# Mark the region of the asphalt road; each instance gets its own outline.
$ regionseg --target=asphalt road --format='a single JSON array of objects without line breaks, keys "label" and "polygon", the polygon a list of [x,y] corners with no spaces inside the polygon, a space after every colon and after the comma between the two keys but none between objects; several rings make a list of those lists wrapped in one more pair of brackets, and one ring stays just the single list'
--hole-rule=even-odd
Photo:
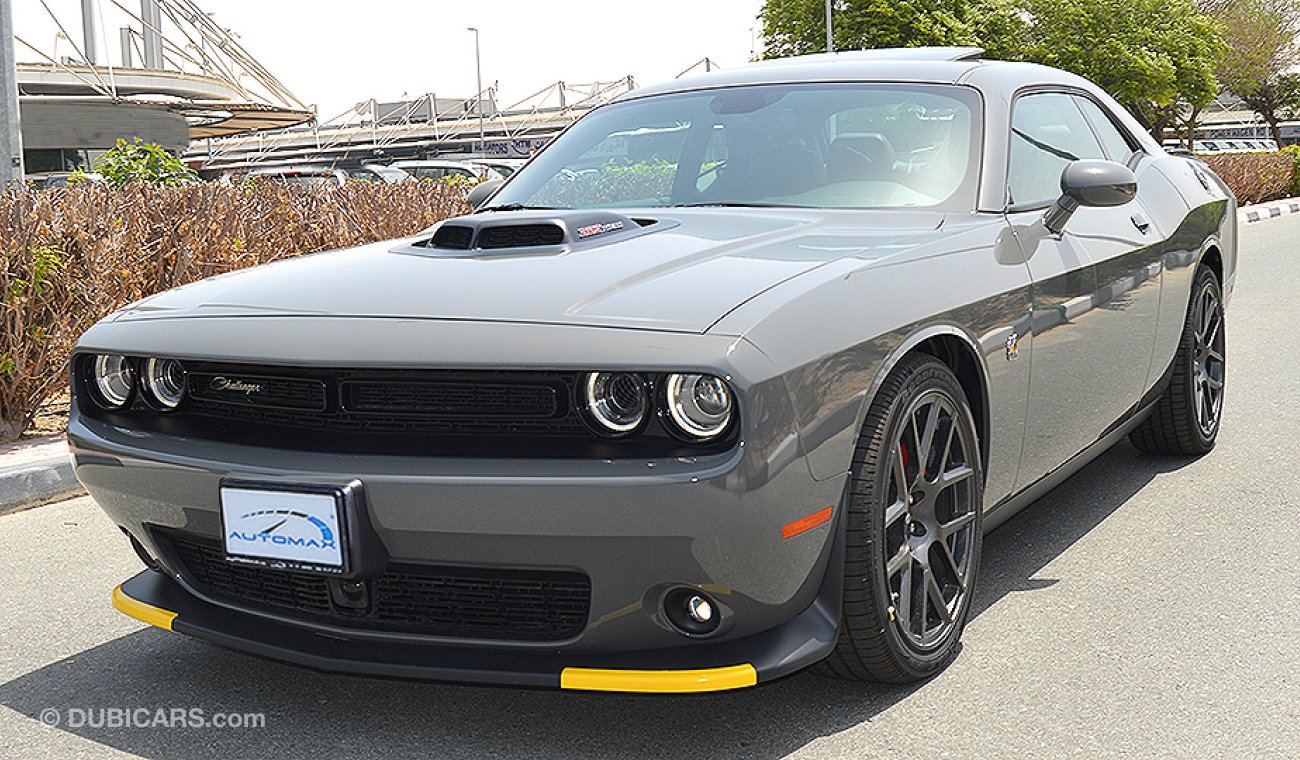
[{"label": "asphalt road", "polygon": [[[748,691],[686,697],[632,697],[384,681],[326,675],[246,657],[138,624],[111,611],[108,593],[140,566],[115,528],[84,498],[0,518],[0,757],[338,757],[353,756],[523,757],[698,756],[1300,758],[1300,401],[1300,318],[1293,303],[1300,292],[1300,215],[1242,227],[1239,285],[1228,315],[1229,363],[1225,421],[1216,451],[1198,461],[1148,457],[1123,443],[987,538],[975,610],[958,661],[930,683],[906,688],[853,684],[802,674]],[[70,727],[81,709],[162,707],[265,714],[265,729]],[[62,728],[43,726],[39,716],[51,707],[61,715]]]}]

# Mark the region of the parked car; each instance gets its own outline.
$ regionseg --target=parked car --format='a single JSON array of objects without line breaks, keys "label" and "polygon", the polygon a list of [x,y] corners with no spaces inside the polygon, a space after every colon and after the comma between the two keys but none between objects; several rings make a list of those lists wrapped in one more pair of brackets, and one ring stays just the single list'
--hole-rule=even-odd
[{"label": "parked car", "polygon": [[490,167],[467,161],[456,161],[436,159],[426,160],[406,160],[394,162],[392,166],[406,172],[416,179],[460,179],[474,182],[491,179],[501,179],[503,176]]},{"label": "parked car", "polygon": [[507,178],[528,162],[527,159],[491,158],[486,158],[482,159],[470,159],[471,163],[488,168],[494,171],[503,178]]},{"label": "parked car", "polygon": [[312,188],[317,187],[343,185],[348,181],[347,172],[337,168],[314,166],[283,166],[281,167],[267,167],[254,169],[246,175],[246,180],[271,182],[294,186]]},{"label": "parked car", "polygon": [[368,164],[346,171],[349,180],[391,183],[398,183],[406,181],[412,178],[408,173],[398,168],[377,164]]},{"label": "parked car", "polygon": [[90,172],[52,172],[40,174],[29,175],[25,178],[29,185],[38,189],[46,189],[61,188],[81,182],[92,184],[104,184],[105,180],[101,174]]},{"label": "parked car", "polygon": [[1236,199],[1205,164],[1169,155],[1105,91],[1074,75],[1037,65],[979,60],[980,50],[943,48],[837,53],[730,69],[637,90],[586,114],[505,183],[481,183],[470,196],[478,211],[399,240],[276,263],[155,295],[93,326],[74,348],[69,438],[77,475],[148,566],[113,592],[116,608],[147,623],[274,659],[339,672],[597,690],[680,692],[746,687],[809,667],[847,678],[909,683],[932,675],[955,658],[980,577],[982,536],[1126,436],[1142,451],[1190,457],[1211,451],[1220,428],[1225,376],[1224,319],[1237,267]]}]

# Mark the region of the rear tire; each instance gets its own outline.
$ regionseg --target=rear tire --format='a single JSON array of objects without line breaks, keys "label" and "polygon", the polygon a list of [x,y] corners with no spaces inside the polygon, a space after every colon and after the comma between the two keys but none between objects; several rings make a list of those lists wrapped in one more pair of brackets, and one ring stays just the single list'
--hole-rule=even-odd
[{"label": "rear tire", "polygon": [[856,446],[845,507],[846,534],[843,602],[838,641],[832,654],[816,667],[820,673],[855,680],[907,683],[922,680],[938,672],[955,657],[969,610],[979,564],[983,476],[977,434],[967,398],[950,368],[932,357],[920,355],[905,358],[886,380],[872,402]]},{"label": "rear tire", "polygon": [[1169,384],[1145,421],[1130,434],[1130,440],[1138,450],[1150,453],[1191,456],[1202,455],[1213,449],[1220,426],[1223,400],[1225,360],[1225,329],[1223,305],[1220,286],[1214,274],[1208,267],[1199,267],[1194,278],[1190,301]]}]

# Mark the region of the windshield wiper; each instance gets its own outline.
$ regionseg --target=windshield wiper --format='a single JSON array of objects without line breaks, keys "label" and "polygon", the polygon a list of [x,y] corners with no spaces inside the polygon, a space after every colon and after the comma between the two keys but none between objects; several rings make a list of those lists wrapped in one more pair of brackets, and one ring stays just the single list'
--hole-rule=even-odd
[{"label": "windshield wiper", "polygon": [[713,202],[681,203],[673,204],[673,208],[727,207],[748,208],[802,208],[791,204],[764,203],[754,202],[729,202],[717,201]]},{"label": "windshield wiper", "polygon": [[559,207],[534,206],[517,203],[508,203],[482,208],[476,211],[481,212],[515,211],[524,210],[565,210]]}]

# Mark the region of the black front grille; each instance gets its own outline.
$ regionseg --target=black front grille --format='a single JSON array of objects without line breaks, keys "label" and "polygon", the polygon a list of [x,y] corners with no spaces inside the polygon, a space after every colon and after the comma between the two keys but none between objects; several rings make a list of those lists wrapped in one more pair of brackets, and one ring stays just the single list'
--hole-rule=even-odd
[{"label": "black front grille", "polygon": [[[289,450],[362,455],[485,458],[566,458],[601,459],[689,457],[731,450],[739,439],[736,432],[703,444],[680,440],[654,415],[637,435],[621,439],[606,438],[586,420],[582,391],[584,373],[575,371],[430,369],[341,369],[185,361],[189,392],[177,410],[161,414],[139,395],[127,410],[108,411],[91,402],[79,405],[84,414],[125,428],[187,438]],[[74,392],[80,396],[91,392],[85,385],[85,356],[80,356]]]},{"label": "black front grille", "polygon": [[346,626],[456,638],[540,641],[559,641],[577,636],[586,625],[590,603],[590,579],[579,571],[529,570],[404,565],[394,566],[377,579],[367,581],[370,605],[364,610],[342,609],[332,603],[328,578],[308,574],[277,571],[228,563],[219,544],[192,536],[159,533],[161,544],[171,547],[184,578],[203,593],[249,607],[289,613],[308,619]]},{"label": "black front grille", "polygon": [[357,380],[342,383],[343,402],[346,409],[359,412],[448,417],[545,418],[554,417],[560,407],[555,386],[505,385],[481,383]]},{"label": "black front grille", "polygon": [[564,241],[564,230],[560,226],[548,223],[542,224],[519,224],[496,226],[486,226],[480,229],[477,247],[481,249],[492,249],[557,245]]},{"label": "black front grille", "polygon": [[434,235],[431,241],[432,247],[463,250],[470,249],[473,235],[473,228],[464,225],[444,224]]}]

